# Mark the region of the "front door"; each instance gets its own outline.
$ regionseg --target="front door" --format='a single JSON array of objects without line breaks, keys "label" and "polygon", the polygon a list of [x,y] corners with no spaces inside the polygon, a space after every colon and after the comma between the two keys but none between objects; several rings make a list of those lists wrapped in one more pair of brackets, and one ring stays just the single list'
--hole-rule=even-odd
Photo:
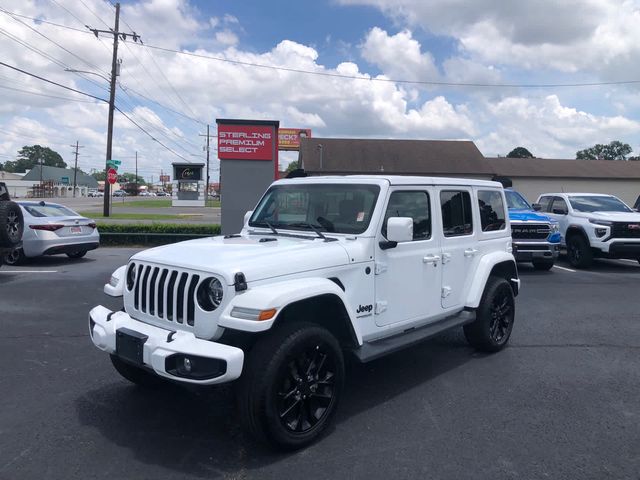
[{"label": "front door", "polygon": [[[401,322],[425,319],[441,312],[439,300],[441,277],[440,248],[439,237],[433,233],[433,189],[426,187],[404,187],[392,189],[389,194],[384,219],[377,236],[375,267],[375,297],[374,312],[377,326],[385,326]],[[398,243],[395,247],[384,250],[379,247],[379,240],[386,240],[386,224],[389,217],[409,217],[413,219],[413,241]]]},{"label": "front door", "polygon": [[442,187],[437,189],[438,200],[441,211],[442,235],[442,285],[440,294],[442,308],[447,309],[457,307],[463,304],[467,277],[472,270],[478,251],[474,234],[474,228],[472,204],[472,188],[458,187]]}]

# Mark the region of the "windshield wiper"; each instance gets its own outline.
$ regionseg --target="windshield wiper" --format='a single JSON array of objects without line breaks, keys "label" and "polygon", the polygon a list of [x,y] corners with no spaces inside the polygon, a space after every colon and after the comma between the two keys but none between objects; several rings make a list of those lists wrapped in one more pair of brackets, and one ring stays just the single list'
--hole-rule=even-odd
[{"label": "windshield wiper", "polygon": [[270,230],[276,235],[278,235],[278,232],[273,226],[270,222],[266,221],[263,222],[270,228]]},{"label": "windshield wiper", "polygon": [[317,227],[310,223],[306,222],[297,222],[295,223],[288,224],[288,226],[295,227],[307,227],[311,229],[317,234],[319,238],[323,239],[325,242],[338,240],[334,238],[329,238],[324,235]]}]

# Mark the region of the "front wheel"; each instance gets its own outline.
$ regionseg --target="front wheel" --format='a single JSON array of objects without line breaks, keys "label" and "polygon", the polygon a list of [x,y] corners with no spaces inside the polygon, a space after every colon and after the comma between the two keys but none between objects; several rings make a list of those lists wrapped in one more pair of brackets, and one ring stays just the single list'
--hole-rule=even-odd
[{"label": "front wheel", "polygon": [[319,437],[332,421],[341,395],[344,381],[344,361],[342,351],[335,337],[324,328],[309,323],[291,323],[282,326],[257,343],[248,355],[236,390],[239,413],[246,429],[257,438],[268,442],[279,448],[289,450],[304,447]]},{"label": "front wheel", "polygon": [[576,268],[588,268],[593,262],[593,253],[587,240],[579,234],[575,234],[567,239],[567,253],[570,264]]},{"label": "front wheel", "polygon": [[552,260],[533,260],[532,262],[534,269],[543,271],[547,271],[551,269],[554,265],[554,261]]},{"label": "front wheel", "polygon": [[479,350],[487,352],[495,352],[504,348],[509,340],[512,330],[515,317],[515,303],[513,291],[508,281],[503,278],[490,276],[488,281],[479,306],[476,311],[476,321],[464,326],[464,333],[467,340],[470,344]]}]

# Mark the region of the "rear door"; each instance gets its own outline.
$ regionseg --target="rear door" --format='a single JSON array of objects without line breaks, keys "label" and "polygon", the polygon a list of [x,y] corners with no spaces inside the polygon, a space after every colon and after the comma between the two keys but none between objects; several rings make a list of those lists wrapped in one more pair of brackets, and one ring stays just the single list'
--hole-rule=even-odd
[{"label": "rear door", "polygon": [[436,195],[439,203],[442,234],[442,246],[441,250],[442,262],[442,282],[440,294],[442,309],[449,309],[461,306],[464,301],[465,286],[473,265],[479,253],[474,232],[474,216],[472,202],[473,192],[471,187],[451,187],[445,186],[436,188]]}]

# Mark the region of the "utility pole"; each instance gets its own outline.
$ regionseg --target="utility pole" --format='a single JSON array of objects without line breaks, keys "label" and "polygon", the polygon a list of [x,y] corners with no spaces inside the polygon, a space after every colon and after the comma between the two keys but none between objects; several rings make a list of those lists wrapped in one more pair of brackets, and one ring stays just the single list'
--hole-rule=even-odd
[{"label": "utility pole", "polygon": [[135,178],[136,192],[136,196],[137,196],[139,192],[138,187],[138,155],[136,150],[135,153]]},{"label": "utility pole", "polygon": [[212,138],[210,134],[210,126],[211,125],[207,124],[207,134],[205,135],[200,134],[199,136],[206,136],[206,173],[205,196],[205,206],[209,198],[208,194],[210,182],[209,176],[210,154],[210,138]]},{"label": "utility pole", "polygon": [[77,141],[75,146],[71,145],[72,148],[75,148],[75,151],[72,153],[75,153],[74,177],[73,180],[73,196],[75,199],[76,195],[77,177],[77,176],[79,148],[84,148],[83,146],[79,146],[79,141]]},{"label": "utility pole", "polygon": [[127,33],[119,31],[119,25],[120,3],[115,3],[115,24],[114,29],[106,30],[95,29],[88,27],[98,39],[100,33],[113,36],[113,46],[112,65],[110,81],[109,111],[108,116],[107,145],[105,167],[105,180],[104,193],[103,216],[108,217],[110,213],[110,185],[108,181],[107,174],[109,168],[108,161],[112,159],[113,120],[115,107],[116,79],[119,65],[117,55],[119,39],[126,40],[129,35],[136,43],[139,39],[142,44],[142,42],[139,35],[135,32]]}]

